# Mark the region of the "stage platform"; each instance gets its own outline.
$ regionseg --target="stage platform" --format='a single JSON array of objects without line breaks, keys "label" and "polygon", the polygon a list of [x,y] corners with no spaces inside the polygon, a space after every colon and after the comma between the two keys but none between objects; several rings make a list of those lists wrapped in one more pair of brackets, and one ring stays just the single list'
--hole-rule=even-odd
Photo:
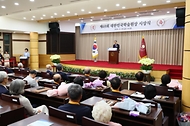
[{"label": "stage platform", "polygon": [[[75,67],[79,68],[90,67],[90,68],[95,70],[98,69],[103,69],[109,71],[113,71],[130,72],[136,72],[140,71],[140,66],[142,65],[138,63],[124,62],[119,62],[119,64],[109,64],[108,61],[99,61],[95,62],[91,60],[76,60],[72,61],[64,61],[60,62],[67,66]],[[160,79],[163,74],[169,73],[172,79],[181,79],[182,77],[182,66],[176,65],[167,65],[157,64],[153,64],[153,69],[151,73],[151,75],[155,77],[156,79],[160,80]]]}]

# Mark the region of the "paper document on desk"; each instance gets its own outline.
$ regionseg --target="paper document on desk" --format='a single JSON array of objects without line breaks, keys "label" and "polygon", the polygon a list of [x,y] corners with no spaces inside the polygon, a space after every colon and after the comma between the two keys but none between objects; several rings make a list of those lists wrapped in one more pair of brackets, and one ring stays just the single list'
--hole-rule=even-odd
[{"label": "paper document on desk", "polygon": [[53,123],[46,120],[40,119],[42,120],[38,120],[34,122],[27,125],[28,126],[51,126]]},{"label": "paper document on desk", "polygon": [[145,95],[138,92],[136,92],[130,95],[131,96],[141,98],[145,98]]}]

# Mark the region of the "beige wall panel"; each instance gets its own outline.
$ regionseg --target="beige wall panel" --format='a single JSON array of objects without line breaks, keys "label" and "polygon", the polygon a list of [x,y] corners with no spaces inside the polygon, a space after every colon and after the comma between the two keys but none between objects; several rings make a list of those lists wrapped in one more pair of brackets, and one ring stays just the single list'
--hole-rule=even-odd
[{"label": "beige wall panel", "polygon": [[1,39],[3,39],[3,33],[1,33],[0,38]]},{"label": "beige wall panel", "polygon": [[30,48],[38,48],[38,42],[32,42],[34,43],[30,43]]},{"label": "beige wall panel", "polygon": [[31,56],[30,59],[30,63],[35,63],[39,62],[39,58],[38,55],[36,56]]},{"label": "beige wall panel", "polygon": [[38,49],[39,53],[40,54],[47,54],[46,46],[46,42],[40,42],[38,43],[39,51]]},{"label": "beige wall panel", "polygon": [[30,38],[29,34],[23,34],[13,33],[12,35],[12,39],[19,39],[26,40],[30,40]]},{"label": "beige wall panel", "polygon": [[[186,88],[183,88],[182,93],[182,103],[185,105],[190,107],[190,99],[189,94],[190,84],[190,80],[183,79],[182,84],[183,82],[183,87],[184,87]],[[184,108],[183,105],[182,107]]]},{"label": "beige wall panel", "polygon": [[38,63],[31,63],[30,66],[31,69],[39,70],[38,64],[39,65]]},{"label": "beige wall panel", "polygon": [[[47,64],[52,64],[51,60],[50,62],[50,56],[52,55],[48,55],[40,54],[39,57],[39,62],[40,68],[44,68]],[[62,61],[71,60],[75,60],[75,54],[60,54],[61,58]]]},{"label": "beige wall panel", "polygon": [[28,47],[30,53],[30,42],[23,42],[15,41],[17,42],[13,41],[12,43],[13,55],[18,54],[22,54],[23,55],[26,47],[27,49]]},{"label": "beige wall panel", "polygon": [[39,34],[39,38],[37,39],[42,40],[46,40],[46,34]]},{"label": "beige wall panel", "polygon": [[4,52],[3,45],[3,41],[0,41],[1,51],[2,54]]},{"label": "beige wall panel", "polygon": [[33,56],[37,56],[38,54],[38,48],[36,49],[31,49],[30,51],[30,55]]},{"label": "beige wall panel", "polygon": [[[190,39],[190,34],[189,36],[190,32],[190,23],[186,24],[185,25],[186,29],[185,27],[185,33],[186,35],[184,39],[186,39],[184,40],[189,42],[185,42],[184,45],[184,50],[190,50],[190,41],[189,43]],[[189,19],[189,21],[190,21],[190,20]]]},{"label": "beige wall panel", "polygon": [[[189,63],[190,65],[190,60],[189,55],[190,57],[190,52],[189,51],[185,51],[184,53],[183,66],[183,77],[188,78],[190,78],[190,74],[189,69],[190,71],[190,67]],[[185,67],[185,68],[184,69],[184,67]]]}]

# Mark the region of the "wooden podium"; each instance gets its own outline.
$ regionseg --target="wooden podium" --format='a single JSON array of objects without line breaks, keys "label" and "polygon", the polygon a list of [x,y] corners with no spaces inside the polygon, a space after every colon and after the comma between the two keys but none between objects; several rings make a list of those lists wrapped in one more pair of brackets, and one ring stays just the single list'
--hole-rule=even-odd
[{"label": "wooden podium", "polygon": [[28,58],[23,56],[21,57],[20,58],[20,62],[22,63],[24,68],[28,68]]},{"label": "wooden podium", "polygon": [[110,48],[108,49],[109,53],[109,63],[112,64],[118,64],[119,58],[119,50],[118,52],[117,48]]}]

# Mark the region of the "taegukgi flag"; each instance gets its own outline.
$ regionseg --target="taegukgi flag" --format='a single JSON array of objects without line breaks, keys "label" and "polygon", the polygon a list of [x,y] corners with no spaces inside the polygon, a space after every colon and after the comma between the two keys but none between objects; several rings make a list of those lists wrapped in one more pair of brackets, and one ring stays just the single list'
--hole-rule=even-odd
[{"label": "taegukgi flag", "polygon": [[140,60],[142,58],[147,58],[146,45],[145,41],[144,36],[142,37],[141,46],[139,52],[139,56]]},{"label": "taegukgi flag", "polygon": [[96,38],[95,36],[93,45],[92,50],[92,55],[93,59],[96,59],[98,56],[98,46],[96,42]]}]

